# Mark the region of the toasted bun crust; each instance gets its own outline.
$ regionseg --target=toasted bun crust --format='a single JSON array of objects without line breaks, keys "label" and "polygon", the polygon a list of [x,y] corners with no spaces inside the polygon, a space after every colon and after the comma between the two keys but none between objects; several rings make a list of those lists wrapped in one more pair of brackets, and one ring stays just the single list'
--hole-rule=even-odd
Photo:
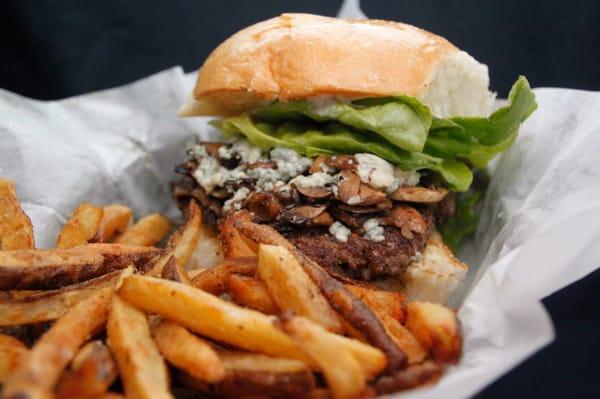
[{"label": "toasted bun crust", "polygon": [[381,20],[347,20],[304,14],[285,14],[278,17],[255,24],[235,34],[214,50],[200,69],[192,98],[180,111],[181,115],[213,115],[228,116],[251,110],[276,99],[281,101],[327,96],[357,98],[403,94],[417,97],[429,105],[437,116],[484,114],[489,110],[491,97],[488,88],[487,68],[443,38],[409,25]]}]

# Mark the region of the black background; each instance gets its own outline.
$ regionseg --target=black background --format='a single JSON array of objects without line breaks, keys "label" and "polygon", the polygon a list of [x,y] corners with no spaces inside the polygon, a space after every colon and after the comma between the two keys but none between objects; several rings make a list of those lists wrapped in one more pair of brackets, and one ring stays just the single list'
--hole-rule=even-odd
[{"label": "black background", "polygon": [[[34,98],[55,99],[120,85],[176,65],[182,65],[187,72],[196,69],[215,46],[240,28],[283,12],[308,12],[334,16],[342,2],[317,0],[205,1],[32,1],[11,0],[2,2],[0,10],[0,87]],[[401,1],[363,0],[363,11],[372,18],[392,19],[413,24],[442,35],[490,67],[491,88],[504,97],[519,73],[526,75],[534,87],[553,86],[593,90],[600,90],[600,1],[503,1],[481,0],[457,1]],[[477,396],[482,398],[511,397],[586,398],[600,396],[600,319],[598,309],[600,302],[600,271],[544,300],[556,326],[557,340]]]}]

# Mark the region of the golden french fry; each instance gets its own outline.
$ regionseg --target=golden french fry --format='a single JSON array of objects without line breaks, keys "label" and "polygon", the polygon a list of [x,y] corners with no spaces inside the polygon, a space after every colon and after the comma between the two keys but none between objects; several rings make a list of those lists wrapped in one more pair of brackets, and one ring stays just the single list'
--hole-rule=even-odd
[{"label": "golden french fry", "polygon": [[275,314],[279,313],[279,309],[271,297],[263,282],[255,278],[246,276],[239,274],[232,274],[229,276],[228,287],[228,291],[233,301],[242,306],[259,311],[266,314]]},{"label": "golden french fry", "polygon": [[257,266],[256,257],[249,258],[242,258],[234,260],[227,260],[220,264],[203,270],[198,274],[192,278],[192,285],[195,287],[214,295],[221,295],[227,290],[227,286],[230,274],[237,273],[247,275],[254,274]]},{"label": "golden french fry", "polygon": [[103,216],[97,233],[93,240],[95,242],[99,242],[101,243],[108,242],[117,234],[123,233],[126,230],[130,223],[132,218],[132,212],[130,208],[126,206],[118,204],[111,204],[103,207]]},{"label": "golden french fry", "polygon": [[378,314],[382,323],[392,338],[407,356],[409,364],[418,364],[422,362],[426,359],[428,353],[410,331],[398,321],[398,320],[387,314]]},{"label": "golden french fry", "polygon": [[20,397],[33,398],[41,398],[50,397],[53,389],[64,369],[74,356],[79,347],[88,339],[105,325],[108,314],[110,299],[112,291],[110,288],[105,288],[75,305],[62,317],[37,341],[23,361],[6,382],[3,393],[3,398],[16,398]]},{"label": "golden french fry", "polygon": [[250,247],[243,238],[239,231],[234,227],[232,221],[229,219],[225,219],[220,225],[219,234],[223,247],[225,258],[230,260],[242,258],[253,257],[257,256],[257,252]]},{"label": "golden french fry", "polygon": [[457,362],[461,355],[462,349],[462,343],[460,323],[454,311],[441,305],[431,303],[414,301],[408,304],[406,326],[420,343],[427,351],[431,351],[434,359],[440,362]]},{"label": "golden french fry", "polygon": [[202,214],[197,202],[191,199],[186,214],[186,223],[172,235],[167,246],[167,247],[173,249],[176,262],[180,265],[185,268],[190,258],[196,247],[201,232],[202,220]]},{"label": "golden french fry", "polygon": [[99,290],[108,287],[115,287],[122,276],[133,273],[133,268],[128,268],[121,271],[115,271],[79,284],[64,287],[56,290],[46,291],[5,292],[4,298],[0,297],[0,326],[16,326],[54,320],[65,314],[71,306],[75,305]]},{"label": "golden french fry", "polygon": [[214,383],[225,379],[225,369],[221,360],[213,348],[207,342],[192,334],[182,326],[167,320],[162,320],[152,328],[152,333],[159,350],[166,360],[196,378],[210,383]]},{"label": "golden french fry", "polygon": [[0,249],[5,250],[31,249],[35,248],[33,229],[30,218],[23,211],[16,195],[14,182],[0,177]]},{"label": "golden french fry", "polygon": [[222,244],[214,228],[205,224],[202,224],[196,247],[186,267],[189,270],[211,267],[221,263],[225,260],[222,245]]},{"label": "golden french fry", "polygon": [[333,310],[319,289],[307,274],[294,256],[285,247],[262,244],[259,249],[257,275],[265,284],[268,291],[280,310],[285,311],[290,310],[315,322],[332,332],[342,332],[342,327],[337,315]]},{"label": "golden french fry", "polygon": [[169,391],[169,381],[166,366],[152,338],[147,318],[145,314],[117,296],[113,295],[107,326],[108,344],[118,364],[120,375],[124,388],[127,397],[138,398],[173,398]]},{"label": "golden french fry", "polygon": [[0,385],[6,383],[10,376],[21,364],[25,356],[29,351],[25,344],[24,344],[18,339],[8,335],[0,334]]},{"label": "golden french fry", "polygon": [[331,338],[323,328],[306,318],[297,316],[283,318],[279,323],[280,327],[292,338],[298,347],[316,363],[323,374],[335,398],[345,399],[356,397],[366,389],[366,377],[360,364],[352,352]]},{"label": "golden french fry", "polygon": [[100,341],[92,341],[82,347],[74,358],[71,364],[71,369],[64,374],[60,381],[56,390],[56,397],[63,399],[95,398],[106,393],[108,389],[117,377],[117,368],[109,349]]},{"label": "golden french fry", "polygon": [[314,388],[315,384],[314,377],[305,364],[297,360],[281,358],[275,358],[259,354],[236,352],[220,352],[219,354],[225,366],[226,374],[223,380],[215,384],[206,384],[188,375],[183,375],[183,382],[192,388],[219,397],[241,397],[245,398],[270,397],[302,397]]},{"label": "golden french fry", "polygon": [[145,270],[152,260],[159,256],[163,251],[157,248],[149,247],[140,247],[116,244],[89,244],[82,246],[71,248],[48,250],[26,250],[0,251],[0,290],[23,289],[52,289],[74,284],[132,265],[139,270]]},{"label": "golden french fry", "polygon": [[161,315],[182,325],[199,334],[245,349],[277,356],[294,358],[303,360],[308,359],[296,347],[290,339],[273,325],[274,318],[252,310],[242,308],[196,288],[170,281],[146,276],[134,275],[125,278],[118,290],[119,295],[140,309]]},{"label": "golden french fry", "polygon": [[76,210],[60,232],[57,239],[57,248],[69,248],[85,244],[95,236],[100,226],[104,212],[102,208],[96,207],[90,204],[81,204]]},{"label": "golden french fry", "polygon": [[155,213],[144,217],[115,239],[115,243],[140,246],[153,246],[163,239],[171,229],[171,223],[163,216],[157,213]]},{"label": "golden french fry", "polygon": [[434,382],[440,377],[443,371],[443,367],[439,364],[432,361],[425,361],[424,363],[412,365],[408,367],[390,374],[381,377],[372,384],[378,395],[385,395],[427,384]]},{"label": "golden french fry", "polygon": [[402,323],[406,320],[406,303],[404,295],[402,293],[395,291],[388,291],[380,289],[366,287],[350,284],[345,284],[345,287],[366,304],[376,315],[387,314]]},{"label": "golden french fry", "polygon": [[187,285],[192,285],[191,279],[190,279],[188,274],[183,265],[177,263],[174,255],[172,253],[162,268],[161,274],[161,278],[183,283]]}]

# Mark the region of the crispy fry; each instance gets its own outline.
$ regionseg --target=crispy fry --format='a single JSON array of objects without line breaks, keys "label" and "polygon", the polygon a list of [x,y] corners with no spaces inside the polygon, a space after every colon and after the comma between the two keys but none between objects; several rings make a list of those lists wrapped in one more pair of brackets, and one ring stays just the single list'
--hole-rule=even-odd
[{"label": "crispy fry", "polygon": [[265,284],[274,301],[282,311],[290,310],[319,324],[330,331],[339,333],[343,330],[338,317],[320,291],[293,255],[285,248],[281,246],[261,245],[259,249],[257,275]]},{"label": "crispy fry", "polygon": [[171,229],[171,223],[163,216],[157,213],[155,213],[144,217],[128,229],[121,235],[116,238],[115,242],[121,244],[145,246],[153,246],[162,240]]},{"label": "crispy fry", "polygon": [[425,363],[413,365],[389,375],[385,375],[379,378],[374,384],[374,387],[378,395],[383,395],[400,391],[416,387],[422,385],[434,382],[439,378],[443,370],[443,368],[438,364],[431,361],[426,361]]},{"label": "crispy fry", "polygon": [[123,233],[126,230],[130,223],[132,218],[132,212],[130,208],[126,206],[118,204],[112,204],[103,207],[103,216],[98,231],[92,241],[101,243],[108,242],[117,234]]},{"label": "crispy fry", "polygon": [[249,258],[242,258],[234,260],[227,260],[220,264],[204,270],[192,278],[192,285],[195,287],[214,295],[222,295],[227,289],[228,279],[231,274],[236,273],[246,275],[254,274],[257,266],[257,258],[253,257]]},{"label": "crispy fry", "polygon": [[18,368],[22,362],[25,356],[29,351],[25,344],[19,340],[9,335],[0,334],[0,385],[6,383],[14,370]]},{"label": "crispy fry", "polygon": [[232,216],[234,226],[245,236],[250,236],[260,244],[279,245],[285,247],[291,252],[323,294],[335,311],[353,326],[363,333],[366,339],[376,347],[381,349],[386,355],[388,360],[388,371],[393,371],[402,368],[406,363],[406,356],[387,333],[381,323],[369,308],[338,281],[332,277],[323,269],[296,248],[280,234],[270,226],[253,223],[250,216],[247,212],[239,211]]},{"label": "crispy fry", "polygon": [[386,330],[407,356],[409,364],[417,364],[423,362],[427,356],[428,353],[410,331],[398,321],[398,320],[387,314],[378,314]]},{"label": "crispy fry", "polygon": [[225,369],[221,360],[215,351],[208,343],[192,334],[183,327],[170,321],[163,320],[152,328],[152,333],[159,350],[167,361],[179,368],[184,370],[195,378],[211,383],[219,382],[225,378]]},{"label": "crispy fry", "polygon": [[95,236],[100,226],[104,214],[103,209],[86,203],[79,206],[65,225],[57,237],[57,248],[70,248],[85,244]]},{"label": "crispy fry", "polygon": [[177,263],[174,255],[171,255],[169,259],[165,264],[161,272],[161,278],[162,278],[190,285],[192,284],[191,280],[188,274],[183,265]]},{"label": "crispy fry", "polygon": [[0,249],[5,250],[32,249],[35,247],[32,223],[30,219],[23,211],[16,195],[14,182],[0,177]]},{"label": "crispy fry", "polygon": [[218,298],[201,290],[175,282],[146,276],[133,275],[124,279],[122,284],[118,291],[119,295],[139,308],[160,315],[177,322],[193,331],[213,339],[253,351],[279,356],[305,360],[306,358],[286,335],[272,325],[274,318],[252,310],[242,308]]},{"label": "crispy fry", "polygon": [[56,290],[46,291],[27,291],[24,295],[20,292],[6,292],[4,298],[0,298],[0,326],[15,326],[53,320],[57,319],[67,312],[70,307],[78,303],[101,289],[108,287],[115,287],[122,276],[133,272],[133,268],[128,268],[121,271],[115,271],[88,281]]},{"label": "crispy fry", "polygon": [[194,389],[219,397],[271,397],[275,395],[279,397],[295,397],[302,396],[315,387],[314,377],[305,364],[300,361],[282,358],[275,358],[259,354],[222,352],[220,355],[226,370],[225,378],[217,384],[204,384],[188,375],[181,378],[182,382]]},{"label": "crispy fry", "polygon": [[376,315],[387,314],[402,323],[406,320],[406,305],[404,295],[399,292],[365,287],[351,284],[345,284],[345,287],[368,306]]},{"label": "crispy fry", "polygon": [[427,351],[431,351],[434,359],[440,362],[457,362],[461,355],[462,349],[462,336],[460,323],[454,311],[441,305],[431,303],[414,301],[408,304],[407,308],[408,312],[406,326]]},{"label": "crispy fry", "polygon": [[117,376],[117,370],[116,365],[110,352],[106,345],[100,341],[92,341],[82,347],[74,358],[71,364],[71,369],[64,374],[59,383],[56,392],[57,397],[63,399],[95,398],[104,394],[115,380]]},{"label": "crispy fry", "polygon": [[150,247],[141,247],[113,244],[88,244],[88,245],[72,248],[48,250],[28,250],[0,251],[0,290],[21,289],[52,289],[81,282],[126,267],[131,264],[143,271],[154,258],[161,254],[162,250]]},{"label": "crispy fry", "polygon": [[234,227],[231,219],[224,219],[219,225],[219,234],[222,244],[225,258],[230,260],[255,256],[257,256],[257,254],[244,240],[238,230]]},{"label": "crispy fry", "polygon": [[224,254],[221,241],[219,238],[215,227],[202,223],[199,236],[196,247],[191,256],[187,266],[188,270],[200,268],[205,268],[214,266],[224,261]]},{"label": "crispy fry", "polygon": [[3,398],[16,398],[20,397],[35,398],[49,397],[63,370],[74,356],[79,347],[91,336],[104,326],[107,318],[111,292],[111,288],[105,288],[74,306],[61,318],[38,340],[24,360],[11,376],[4,387]]},{"label": "crispy fry", "polygon": [[173,398],[169,391],[169,384],[166,366],[151,336],[147,318],[145,314],[117,296],[113,294],[110,313],[107,325],[108,344],[118,364],[121,378],[124,388],[127,397],[144,398]]},{"label": "crispy fry", "polygon": [[329,336],[323,328],[303,317],[294,316],[281,319],[279,325],[309,357],[315,361],[323,373],[332,392],[334,398],[340,398],[344,399],[356,397],[366,389],[366,377],[358,361],[352,353]]},{"label": "crispy fry", "polygon": [[242,306],[259,311],[266,314],[275,314],[279,313],[279,309],[271,297],[263,282],[255,278],[246,276],[239,274],[232,274],[229,276],[228,287],[228,291],[234,302]]},{"label": "crispy fry", "polygon": [[186,214],[186,222],[182,227],[175,231],[169,240],[167,247],[173,249],[176,261],[180,265],[184,267],[186,266],[197,244],[201,232],[202,220],[202,213],[196,201],[190,200]]}]

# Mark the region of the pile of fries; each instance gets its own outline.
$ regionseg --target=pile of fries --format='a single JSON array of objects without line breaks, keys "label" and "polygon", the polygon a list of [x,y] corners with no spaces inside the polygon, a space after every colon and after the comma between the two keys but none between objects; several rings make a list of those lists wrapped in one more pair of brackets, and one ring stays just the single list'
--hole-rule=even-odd
[{"label": "pile of fries", "polygon": [[[32,223],[20,207],[12,181],[0,179],[0,376],[1,398],[143,398],[206,397],[257,398],[363,398],[404,390],[435,381],[447,365],[460,359],[462,341],[459,323],[453,310],[435,304],[419,302],[407,303],[403,295],[369,285],[337,281],[268,226],[253,223],[248,213],[240,212],[221,222],[219,237],[204,228],[200,207],[191,200],[185,214],[186,222],[166,238],[173,226],[161,214],[149,215],[132,224],[132,211],[124,205],[94,206],[86,203],[78,207],[58,235],[55,249],[35,250]],[[198,248],[215,248],[198,244],[199,240],[213,240],[225,256],[214,265],[191,270],[189,263]],[[204,258],[216,259],[213,253]]]}]

